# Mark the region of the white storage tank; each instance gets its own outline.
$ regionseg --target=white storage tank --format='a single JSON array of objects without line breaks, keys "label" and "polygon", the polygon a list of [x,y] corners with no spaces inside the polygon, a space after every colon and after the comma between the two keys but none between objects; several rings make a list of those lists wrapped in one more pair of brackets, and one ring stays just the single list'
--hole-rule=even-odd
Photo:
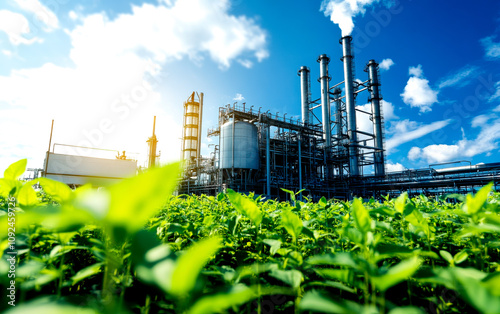
[{"label": "white storage tank", "polygon": [[[253,124],[242,121],[237,121],[234,125],[234,142],[233,139],[233,121],[229,121],[221,127],[220,138],[220,169],[230,169],[234,167],[236,169],[259,169],[259,157],[258,136],[257,127]],[[234,153],[234,160],[233,157],[233,151]]]}]

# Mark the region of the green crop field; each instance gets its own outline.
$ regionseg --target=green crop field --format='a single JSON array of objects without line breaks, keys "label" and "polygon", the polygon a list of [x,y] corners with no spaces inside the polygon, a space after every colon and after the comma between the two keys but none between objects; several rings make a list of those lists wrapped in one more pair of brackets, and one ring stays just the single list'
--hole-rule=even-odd
[{"label": "green crop field", "polygon": [[[8,167],[0,181],[0,281],[3,288],[1,310],[9,313],[343,313],[500,313],[500,194],[493,192],[491,183],[473,195],[453,195],[433,199],[422,196],[409,198],[405,193],[394,199],[341,201],[322,199],[316,203],[291,191],[288,203],[265,199],[255,195],[243,195],[230,190],[215,196],[173,196],[179,167],[175,164],[154,169],[105,189],[96,189],[86,186],[73,190],[61,183],[43,178],[28,183],[17,180],[25,170],[27,160],[22,160]],[[38,182],[42,190],[32,188]]]}]

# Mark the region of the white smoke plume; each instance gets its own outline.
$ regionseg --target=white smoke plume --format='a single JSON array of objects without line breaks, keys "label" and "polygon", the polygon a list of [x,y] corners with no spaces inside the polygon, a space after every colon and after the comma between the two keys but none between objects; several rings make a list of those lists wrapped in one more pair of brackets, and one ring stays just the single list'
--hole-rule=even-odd
[{"label": "white smoke plume", "polygon": [[353,18],[360,13],[364,14],[366,10],[365,7],[370,5],[374,3],[377,3],[381,0],[323,0],[320,10],[324,12],[325,16],[330,16],[331,21],[338,25],[342,31],[342,36],[350,35],[354,27]]}]

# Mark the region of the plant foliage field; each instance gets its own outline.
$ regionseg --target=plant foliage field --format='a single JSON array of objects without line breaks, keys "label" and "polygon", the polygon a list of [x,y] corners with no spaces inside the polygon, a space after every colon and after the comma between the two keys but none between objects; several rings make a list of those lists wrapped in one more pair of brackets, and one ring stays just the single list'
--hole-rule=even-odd
[{"label": "plant foliage field", "polygon": [[[423,196],[409,198],[405,193],[394,199],[339,201],[322,199],[316,203],[289,190],[290,201],[280,202],[253,195],[243,195],[230,190],[215,196],[173,196],[179,167],[175,164],[154,169],[105,189],[95,189],[85,186],[72,190],[62,183],[43,178],[28,182],[17,180],[25,170],[27,160],[22,160],[8,167],[0,181],[0,282],[3,287],[1,310],[11,313],[329,313],[500,313],[500,194],[491,191],[491,183],[473,195],[455,195],[434,199]],[[9,270],[11,251],[15,249],[15,306],[8,305]],[[33,189],[37,183],[42,189]]]}]

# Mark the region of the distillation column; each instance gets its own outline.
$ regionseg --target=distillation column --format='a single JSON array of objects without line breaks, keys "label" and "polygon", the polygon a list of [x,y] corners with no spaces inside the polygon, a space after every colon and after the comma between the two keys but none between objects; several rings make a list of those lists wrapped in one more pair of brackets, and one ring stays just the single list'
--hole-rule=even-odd
[{"label": "distillation column", "polygon": [[193,162],[195,165],[200,155],[201,125],[201,116],[203,108],[203,94],[197,97],[197,93],[193,92],[186,102],[184,104],[183,131],[182,140],[182,154],[181,159],[188,163]]},{"label": "distillation column", "polygon": [[320,64],[320,71],[321,93],[322,119],[323,131],[323,137],[325,141],[325,148],[329,151],[331,144],[330,114],[330,107],[329,86],[329,82],[330,78],[328,74],[328,65],[330,60],[328,56],[324,54],[319,56],[318,61]]},{"label": "distillation column", "polygon": [[374,167],[376,176],[385,176],[385,169],[383,140],[384,140],[382,121],[381,107],[380,102],[383,99],[380,95],[379,87],[380,85],[378,75],[378,64],[374,60],[370,60],[367,65],[367,69],[369,77],[370,83],[369,82],[370,90],[370,101],[372,106],[373,124],[374,133],[375,139],[375,146],[378,150],[374,152]]},{"label": "distillation column", "polygon": [[321,95],[322,117],[323,133],[323,137],[325,141],[324,160],[325,164],[324,171],[325,180],[326,179],[330,178],[330,172],[328,162],[330,156],[331,148],[331,136],[330,103],[329,86],[329,82],[330,78],[328,74],[328,66],[330,59],[326,54],[321,54],[317,60],[320,64],[320,73]]},{"label": "distillation column", "polygon": [[356,115],[354,95],[353,70],[353,56],[351,50],[351,46],[352,36],[346,36],[341,38],[341,43],[343,47],[343,55],[342,59],[344,66],[345,88],[345,97],[347,117],[347,122],[349,142],[349,168],[350,176],[357,176],[359,175],[358,144],[356,128]]},{"label": "distillation column", "polygon": [[298,72],[301,82],[301,103],[302,123],[305,125],[310,123],[309,113],[310,95],[309,87],[310,85],[310,71],[308,67],[302,66]]}]

